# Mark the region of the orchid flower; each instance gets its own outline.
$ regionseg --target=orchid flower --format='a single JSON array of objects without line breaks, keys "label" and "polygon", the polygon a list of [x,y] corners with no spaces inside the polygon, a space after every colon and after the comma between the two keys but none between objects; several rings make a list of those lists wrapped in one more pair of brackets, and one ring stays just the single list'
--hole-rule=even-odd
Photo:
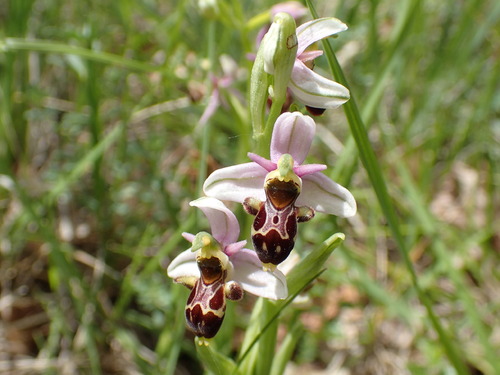
[{"label": "orchid flower", "polygon": [[318,50],[306,51],[307,47],[320,40],[346,30],[347,26],[339,20],[335,18],[320,18],[305,23],[297,28],[297,36],[298,42],[297,55],[290,80],[289,87],[295,97],[301,102],[308,106],[316,108],[335,108],[346,102],[350,98],[349,90],[337,82],[328,79],[316,73],[305,64],[320,56],[323,52]]},{"label": "orchid flower", "polygon": [[[302,164],[310,149],[315,132],[316,125],[313,119],[298,112],[281,114],[275,123],[271,141],[270,160],[252,153],[247,154],[252,162],[228,167],[217,170],[208,177],[203,186],[204,194],[220,199],[243,203],[246,211],[256,216],[253,227],[252,238],[258,254],[266,269],[272,269],[287,257],[294,245],[295,227],[291,226],[291,218],[299,222],[311,219],[316,211],[343,217],[350,217],[356,214],[356,201],[348,190],[321,173],[327,166],[320,164]],[[280,253],[267,256],[262,252],[269,252],[272,245],[272,252]],[[290,249],[283,252],[283,248]]]},{"label": "orchid flower", "polygon": [[199,337],[210,338],[214,336],[219,329],[224,317],[225,307],[225,298],[236,300],[242,299],[243,290],[255,295],[271,299],[283,299],[287,297],[287,286],[285,276],[278,270],[271,272],[263,272],[259,259],[253,250],[245,249],[246,241],[237,241],[240,231],[238,221],[232,212],[220,201],[214,198],[203,197],[189,203],[190,205],[201,209],[209,220],[212,234],[201,232],[196,235],[183,232],[183,237],[192,243],[192,247],[178,255],[171,263],[166,272],[175,282],[183,284],[192,289],[186,308],[186,317],[188,325]]},{"label": "orchid flower", "polygon": [[248,197],[254,197],[264,201],[266,197],[263,187],[266,176],[269,172],[276,170],[279,158],[285,154],[291,155],[294,163],[293,170],[302,181],[302,191],[296,202],[297,205],[307,205],[317,211],[342,217],[350,217],[356,214],[356,203],[354,198],[348,190],[319,172],[327,168],[323,164],[302,164],[309,152],[315,132],[316,124],[312,118],[297,112],[286,112],[278,117],[273,130],[270,149],[271,161],[252,153],[247,154],[253,162],[236,165],[216,170],[206,179],[203,188],[205,195],[220,199],[242,203]]},{"label": "orchid flower", "polygon": [[241,93],[236,89],[230,87],[234,84],[234,82],[242,78],[244,74],[242,70],[238,69],[236,62],[228,55],[221,55],[219,58],[220,65],[222,69],[222,76],[219,77],[215,76],[212,77],[213,90],[211,94],[207,105],[199,121],[199,125],[201,126],[205,125],[221,105],[221,104],[225,104],[221,89],[224,89],[228,91],[230,95],[241,100]]}]

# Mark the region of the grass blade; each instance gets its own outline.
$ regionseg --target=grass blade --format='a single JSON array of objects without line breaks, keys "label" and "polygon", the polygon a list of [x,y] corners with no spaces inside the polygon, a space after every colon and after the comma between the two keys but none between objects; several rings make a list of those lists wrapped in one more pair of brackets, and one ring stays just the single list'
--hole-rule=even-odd
[{"label": "grass blade", "polygon": [[221,354],[213,348],[212,344],[206,345],[198,342],[198,339],[195,339],[195,343],[197,352],[200,359],[204,366],[210,370],[213,374],[220,375],[225,375],[230,374],[239,375],[240,373],[237,368],[236,364],[229,358]]},{"label": "grass blade", "polygon": [[301,337],[304,330],[300,322],[299,321],[295,321],[286,336],[282,343],[280,348],[275,355],[273,363],[271,368],[270,375],[280,375],[284,374],[285,369],[291,358],[298,341]]},{"label": "grass blade", "polygon": [[0,52],[15,51],[34,51],[48,53],[53,53],[67,55],[74,55],[82,57],[86,59],[111,65],[118,66],[141,71],[150,72],[159,70],[158,67],[145,63],[121,57],[121,56],[105,52],[96,51],[77,46],[45,40],[37,40],[18,38],[7,38],[0,42]]},{"label": "grass blade", "polygon": [[[449,359],[459,374],[464,375],[468,373],[467,368],[463,360],[463,356],[457,347],[452,341],[434,312],[429,298],[421,288],[414,268],[409,256],[405,241],[399,227],[399,219],[396,214],[394,207],[390,198],[382,171],[369,140],[367,132],[356,103],[355,98],[351,90],[351,99],[343,106],[350,128],[358,149],[361,160],[364,166],[390,229],[393,237],[404,260],[405,265],[411,277],[412,283],[420,299],[427,311],[429,319],[433,327],[436,331]],[[349,88],[348,83],[338,62],[335,56],[332,48],[328,40],[324,40],[323,43],[325,54],[330,66],[332,73],[338,82]],[[318,18],[315,8],[310,0],[306,0],[307,5],[310,10],[313,17]]]},{"label": "grass blade", "polygon": [[97,144],[80,160],[69,174],[59,179],[55,184],[50,193],[47,197],[49,202],[52,202],[73,183],[91,168],[94,164],[103,154],[119,137],[122,133],[124,124],[121,124],[116,126]]}]

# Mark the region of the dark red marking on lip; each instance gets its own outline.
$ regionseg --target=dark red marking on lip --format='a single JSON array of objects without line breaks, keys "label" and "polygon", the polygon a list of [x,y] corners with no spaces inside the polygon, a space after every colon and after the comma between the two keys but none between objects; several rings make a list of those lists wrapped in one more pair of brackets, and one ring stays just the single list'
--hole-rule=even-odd
[{"label": "dark red marking on lip", "polygon": [[255,217],[253,225],[253,230],[257,232],[261,230],[264,226],[266,224],[267,218],[267,213],[265,208],[265,204],[263,205],[262,205]]},{"label": "dark red marking on lip", "polygon": [[269,263],[277,265],[286,259],[294,247],[294,243],[297,232],[297,223],[309,220],[314,216],[314,211],[306,207],[299,210],[294,204],[300,193],[299,186],[293,180],[283,181],[278,178],[274,178],[266,181],[265,187],[266,201],[259,204],[252,198],[246,198],[244,207],[248,213],[256,215],[252,226],[252,240],[257,254],[262,263]]},{"label": "dark red marking on lip", "polygon": [[262,263],[266,263],[279,264],[285,260],[293,249],[294,247],[294,239],[284,239],[276,230],[272,229],[265,235],[259,233],[255,234],[252,238],[257,254]]},{"label": "dark red marking on lip", "polygon": [[200,272],[200,277],[195,284],[188,298],[185,313],[188,327],[198,336],[208,338],[214,337],[220,328],[223,321],[226,307],[226,301],[224,288],[227,272],[224,268],[221,261],[218,257],[202,258],[196,259]]},{"label": "dark red marking on lip", "polygon": [[209,300],[209,305],[210,309],[214,310],[218,310],[224,308],[225,310],[225,301],[224,288],[222,287],[223,288],[218,288],[214,294],[213,294]]},{"label": "dark red marking on lip", "polygon": [[189,327],[196,335],[200,337],[211,338],[215,336],[220,328],[223,322],[224,316],[220,317],[210,311],[204,313],[199,303],[191,307],[187,307],[185,311],[186,319]]},{"label": "dark red marking on lip", "polygon": [[259,211],[255,218],[252,233],[252,239],[254,247],[261,262],[266,263],[278,264],[285,260],[293,249],[295,237],[297,233],[297,219],[295,207],[291,205],[279,210],[270,202],[266,201]]}]

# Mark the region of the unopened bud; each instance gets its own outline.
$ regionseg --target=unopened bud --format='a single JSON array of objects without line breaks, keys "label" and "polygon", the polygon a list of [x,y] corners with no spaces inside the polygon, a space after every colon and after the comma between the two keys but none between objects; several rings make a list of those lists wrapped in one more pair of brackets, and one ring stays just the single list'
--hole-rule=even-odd
[{"label": "unopened bud", "polygon": [[297,44],[296,27],[294,19],[289,13],[277,13],[274,19],[272,25],[262,41],[261,46],[264,62],[264,70],[269,74],[273,75],[273,90],[274,98],[284,98],[286,94],[286,89],[288,85],[295,60],[297,51]]}]

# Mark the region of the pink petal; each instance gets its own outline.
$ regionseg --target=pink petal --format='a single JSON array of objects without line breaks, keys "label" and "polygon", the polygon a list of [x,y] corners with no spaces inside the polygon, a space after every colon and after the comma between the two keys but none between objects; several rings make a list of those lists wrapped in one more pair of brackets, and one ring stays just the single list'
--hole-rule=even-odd
[{"label": "pink petal", "polygon": [[184,232],[182,234],[183,238],[192,243],[195,237],[195,235],[190,233]]},{"label": "pink petal", "polygon": [[218,199],[211,197],[202,197],[189,203],[190,205],[201,209],[209,221],[213,237],[221,244],[223,248],[228,244],[235,242],[238,238],[240,231],[239,224],[234,214]]},{"label": "pink petal", "polygon": [[230,257],[237,253],[238,252],[245,246],[247,242],[246,240],[242,240],[242,241],[237,242],[226,245],[224,249],[224,253]]},{"label": "pink petal", "polygon": [[282,154],[289,154],[293,157],[295,165],[300,165],[305,159],[309,151],[315,132],[316,125],[314,121],[311,117],[304,115],[299,112],[286,112],[278,117],[275,124],[271,141],[271,149],[270,153],[272,162],[277,163]]},{"label": "pink petal", "polygon": [[247,155],[252,161],[258,164],[268,172],[270,172],[276,169],[277,167],[276,163],[274,163],[271,161],[259,155],[249,152]]},{"label": "pink petal", "polygon": [[308,46],[322,39],[338,33],[347,30],[347,26],[342,22],[335,18],[319,18],[305,23],[298,27],[297,30],[298,45],[297,56],[300,56]]},{"label": "pink petal", "polygon": [[335,215],[341,217],[350,217],[356,215],[356,201],[350,192],[345,188],[332,180],[320,172],[307,175],[302,178],[302,190],[296,202],[296,206],[308,206],[317,211]]},{"label": "pink petal", "polygon": [[300,177],[306,176],[306,175],[315,173],[327,169],[327,166],[322,164],[304,164],[306,165],[302,165],[295,167],[294,166],[294,171],[297,176]]},{"label": "pink petal", "polygon": [[323,54],[323,51],[317,50],[313,50],[315,51],[304,51],[298,58],[301,60],[299,61],[305,62],[313,60]]},{"label": "pink petal", "polygon": [[306,7],[297,1],[290,1],[286,2],[279,3],[271,7],[271,15],[273,16],[281,12],[289,13],[295,20],[306,15],[308,11]]},{"label": "pink petal", "polygon": [[254,197],[265,201],[265,195],[263,187],[265,176],[269,172],[256,163],[252,162],[223,168],[215,171],[208,177],[203,186],[203,190],[206,195],[217,198],[221,200],[227,200],[242,203],[246,197]]}]

